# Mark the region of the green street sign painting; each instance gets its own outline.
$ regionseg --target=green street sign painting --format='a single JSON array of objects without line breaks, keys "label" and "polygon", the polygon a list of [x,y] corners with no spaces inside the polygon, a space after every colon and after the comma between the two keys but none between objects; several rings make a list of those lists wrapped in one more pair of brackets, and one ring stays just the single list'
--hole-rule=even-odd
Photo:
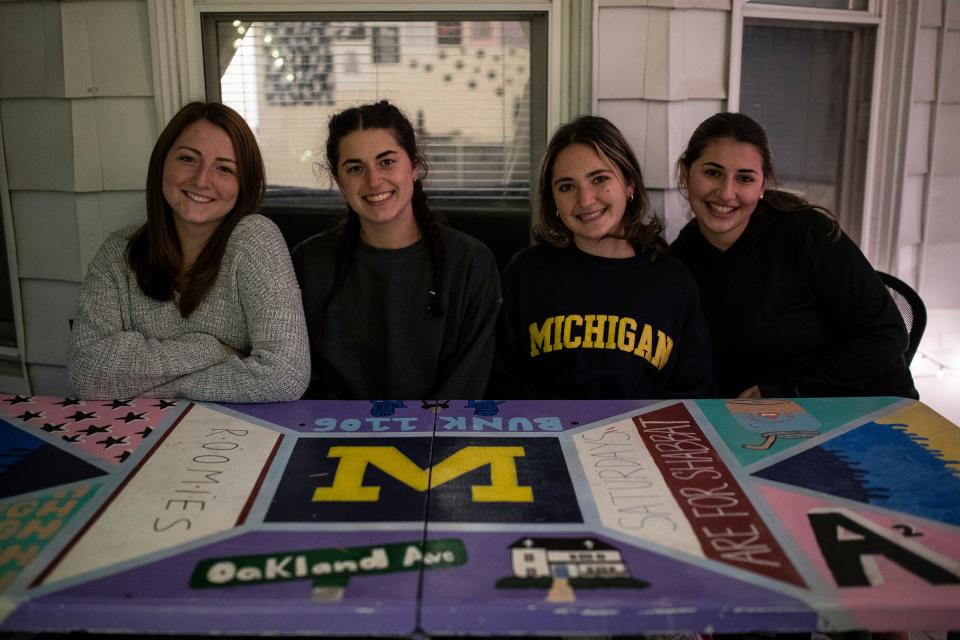
[{"label": "green street sign painting", "polygon": [[422,567],[426,569],[448,568],[465,564],[467,559],[465,546],[460,539],[443,539],[424,542],[416,541],[371,546],[287,551],[258,555],[234,556],[204,559],[196,565],[190,580],[191,588],[217,588],[266,584],[299,580],[311,580],[314,587],[345,587],[350,577],[418,570]]}]

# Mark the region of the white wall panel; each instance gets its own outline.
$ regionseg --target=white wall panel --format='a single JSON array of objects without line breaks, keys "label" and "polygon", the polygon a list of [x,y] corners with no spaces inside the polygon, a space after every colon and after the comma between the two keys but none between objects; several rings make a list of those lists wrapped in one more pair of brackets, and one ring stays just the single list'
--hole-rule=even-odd
[{"label": "white wall panel", "polygon": [[681,44],[676,33],[678,24],[675,11],[652,9],[647,14],[646,27],[639,35],[645,43],[646,49],[643,92],[642,97],[651,100],[666,100],[675,99],[671,88],[671,84],[682,86],[682,60],[678,60],[676,55],[672,55],[673,51],[682,52]]},{"label": "white wall panel", "polygon": [[19,97],[62,97],[64,93],[63,59],[58,4],[48,2],[26,2],[20,3],[0,2],[0,98]]},{"label": "white wall panel", "polygon": [[898,246],[897,251],[896,273],[892,274],[915,288],[916,284],[919,250],[920,244],[905,244]]},{"label": "white wall panel", "polygon": [[926,177],[918,174],[918,176],[906,176],[904,183],[900,211],[898,239],[898,244],[920,244],[922,236],[923,200]]},{"label": "white wall panel", "polygon": [[717,99],[715,100],[688,100],[683,103],[680,137],[679,145],[674,150],[669,160],[673,166],[683,151],[696,128],[709,117],[715,114],[726,110],[726,104],[724,100]]},{"label": "white wall panel", "polygon": [[10,190],[72,190],[74,181],[73,170],[73,148],[70,103],[64,100],[48,99],[5,99],[0,102],[0,113],[4,137],[4,149]]},{"label": "white wall panel", "polygon": [[28,365],[28,373],[31,383],[33,394],[66,397],[68,394],[68,379],[66,367],[60,366],[56,366],[33,364]]},{"label": "white wall panel", "polygon": [[69,320],[75,316],[79,284],[58,281],[25,279],[21,279],[21,291],[26,332],[25,336],[27,361],[34,364],[65,365],[69,343]]},{"label": "white wall panel", "polygon": [[671,148],[675,148],[676,144],[671,145],[671,140],[678,138],[680,126],[679,117],[683,103],[651,102],[648,108],[648,115],[644,137],[645,141],[645,155],[646,161],[643,167],[645,179],[648,187],[663,189],[669,188],[671,184],[671,171],[668,158],[671,154]]},{"label": "white wall panel", "polygon": [[934,172],[938,175],[960,176],[960,153],[958,153],[958,144],[960,144],[960,102],[950,104],[941,104],[938,111],[936,135],[934,137],[934,147],[932,159]]},{"label": "white wall panel", "polygon": [[96,101],[92,99],[75,99],[69,101],[71,112],[71,127],[73,142],[73,182],[71,190],[80,192],[87,191],[99,191],[103,189],[101,128],[97,121],[95,105]]},{"label": "white wall panel", "polygon": [[691,220],[693,216],[686,199],[676,190],[669,190],[664,192],[663,197],[663,210],[665,229],[665,237],[669,243],[675,240],[682,228]]},{"label": "white wall panel", "polygon": [[957,285],[957,256],[960,256],[960,242],[929,243],[923,251],[922,280],[920,294],[928,308],[947,308],[960,309],[960,289]]},{"label": "white wall panel", "polygon": [[130,192],[107,192],[95,194],[84,194],[77,197],[77,227],[78,231],[80,275],[85,275],[89,264],[108,235],[113,231],[129,225],[142,223],[145,219],[144,192],[128,191]]},{"label": "white wall panel", "polygon": [[949,29],[960,29],[960,0],[947,0],[946,19],[946,27]]},{"label": "white wall panel", "polygon": [[146,0],[111,0],[90,3],[88,9],[88,21],[91,37],[90,44],[91,59],[97,95],[106,96],[149,96],[153,94],[152,66],[150,49],[149,21]]},{"label": "white wall panel", "polygon": [[936,84],[937,60],[938,51],[939,30],[934,28],[924,28],[919,31],[914,61],[913,96],[913,102],[933,102],[936,98],[935,90]]},{"label": "white wall panel", "polygon": [[72,193],[27,191],[11,193],[11,205],[16,233],[16,241],[19,275],[24,278],[49,279],[72,281],[79,281],[79,266],[76,218],[76,196]]},{"label": "white wall panel", "polygon": [[928,166],[928,150],[931,103],[912,103],[909,121],[909,134],[906,151],[906,171],[908,175],[926,174]]},{"label": "white wall panel", "polygon": [[960,31],[947,30],[944,37],[944,50],[943,54],[944,66],[941,70],[941,101],[947,103],[960,103]]},{"label": "white wall panel", "polygon": [[618,127],[633,150],[643,171],[645,182],[649,182],[646,173],[646,134],[649,103],[644,101],[634,100],[600,100],[598,104],[598,114],[608,119]]},{"label": "white wall panel", "polygon": [[88,26],[86,4],[78,2],[61,3],[62,38],[64,57],[65,90],[68,97],[90,98],[95,95],[93,72],[90,57],[90,36]]},{"label": "white wall panel", "polygon": [[599,99],[616,98],[638,98],[643,96],[644,74],[646,63],[646,47],[645,26],[649,12],[647,9],[603,7],[599,8],[597,38],[598,73],[596,81],[596,92]]},{"label": "white wall panel", "polygon": [[928,324],[920,347],[932,347],[941,352],[946,351],[960,355],[960,333],[956,332],[956,327],[960,326],[960,308],[951,309],[928,308]]},{"label": "white wall panel", "polygon": [[921,27],[940,27],[942,23],[943,7],[942,0],[919,0],[919,18]]},{"label": "white wall panel", "polygon": [[665,8],[617,7],[604,6],[599,9],[597,97],[602,98],[642,98],[656,100],[681,100],[688,97],[726,98],[726,69],[728,57],[728,11],[676,10]]},{"label": "white wall panel", "polygon": [[106,1],[62,4],[64,54],[67,68],[67,94],[72,97],[109,96],[141,96],[152,95],[152,77],[150,51],[149,25],[146,2],[142,0],[112,0]]},{"label": "white wall panel", "polygon": [[700,11],[690,10],[683,12],[683,35],[680,41],[683,46],[684,58],[684,73],[687,97],[696,98],[727,98],[727,73],[729,54],[729,13],[725,11]]},{"label": "white wall panel", "polygon": [[[928,178],[930,182],[930,194],[927,213],[927,237],[936,242],[960,242],[960,210],[957,205],[960,201],[960,175],[949,176],[937,175],[932,175]],[[960,271],[960,260],[956,266]]]},{"label": "white wall panel", "polygon": [[144,188],[149,157],[157,135],[156,114],[152,98],[105,98],[94,100],[97,126],[100,143],[104,190],[135,190]]}]

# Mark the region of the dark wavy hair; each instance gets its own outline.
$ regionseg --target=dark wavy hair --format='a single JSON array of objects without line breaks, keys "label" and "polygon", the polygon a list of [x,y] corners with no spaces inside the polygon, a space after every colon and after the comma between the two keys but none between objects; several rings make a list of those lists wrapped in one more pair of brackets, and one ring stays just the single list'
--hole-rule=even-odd
[{"label": "dark wavy hair", "polygon": [[[722,112],[709,117],[696,128],[685,150],[677,161],[675,172],[678,185],[682,184],[681,175],[689,172],[694,162],[701,157],[708,145],[716,140],[726,138],[752,145],[761,155],[764,184],[763,200],[772,209],[780,211],[790,211],[807,210],[816,211],[824,215],[833,222],[833,235],[839,235],[840,229],[835,217],[828,209],[810,203],[798,195],[779,189],[767,135],[764,129],[750,117],[742,113]],[[681,186],[681,192],[686,196],[685,187]]]},{"label": "dark wavy hair", "polygon": [[[444,254],[441,233],[441,218],[431,211],[427,203],[427,197],[422,184],[427,172],[427,162],[417,143],[416,133],[409,119],[395,106],[387,100],[349,108],[332,116],[329,122],[326,146],[326,167],[336,182],[340,143],[349,134],[359,130],[380,129],[389,131],[419,171],[419,176],[413,183],[412,206],[415,221],[429,248],[433,273],[434,294],[430,307],[431,311],[438,316],[443,314],[441,284],[444,265]],[[347,204],[335,230],[338,237],[336,269],[334,282],[324,302],[325,310],[342,288],[353,262],[355,250],[360,240],[360,216]]]},{"label": "dark wavy hair", "polygon": [[623,218],[624,232],[622,237],[639,253],[645,253],[652,259],[666,250],[666,244],[661,236],[662,226],[650,210],[648,195],[644,186],[640,167],[635,155],[620,131],[608,120],[600,116],[584,115],[560,127],[551,138],[543,159],[540,176],[538,221],[534,228],[535,236],[540,240],[559,248],[568,247],[573,241],[573,234],[556,214],[557,208],[552,189],[553,169],[557,156],[566,148],[577,143],[589,146],[602,158],[609,160],[619,168],[627,182],[634,184],[634,196],[627,203]]},{"label": "dark wavy hair", "polygon": [[[183,107],[163,129],[151,153],[147,174],[146,193],[147,220],[135,233],[127,245],[127,262],[135,274],[141,290],[151,298],[161,301],[174,300],[182,317],[187,318],[204,299],[216,280],[230,235],[242,217],[257,210],[262,201],[266,185],[263,161],[254,135],[245,121],[236,111],[220,103],[193,102]],[[182,266],[182,251],[171,208],[164,196],[162,188],[164,166],[167,156],[177,139],[187,127],[200,120],[205,120],[223,130],[231,140],[236,158],[239,190],[235,205],[210,237],[192,266],[184,272]]]}]

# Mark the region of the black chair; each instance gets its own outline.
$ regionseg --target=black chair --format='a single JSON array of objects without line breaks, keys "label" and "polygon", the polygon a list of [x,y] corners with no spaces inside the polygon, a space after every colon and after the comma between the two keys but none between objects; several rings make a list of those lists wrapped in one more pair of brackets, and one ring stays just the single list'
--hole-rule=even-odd
[{"label": "black chair", "polygon": [[927,316],[924,303],[916,291],[909,285],[892,275],[877,271],[878,274],[890,293],[896,306],[903,318],[907,330],[909,341],[908,349],[904,355],[907,365],[909,366],[916,352],[927,322]]}]

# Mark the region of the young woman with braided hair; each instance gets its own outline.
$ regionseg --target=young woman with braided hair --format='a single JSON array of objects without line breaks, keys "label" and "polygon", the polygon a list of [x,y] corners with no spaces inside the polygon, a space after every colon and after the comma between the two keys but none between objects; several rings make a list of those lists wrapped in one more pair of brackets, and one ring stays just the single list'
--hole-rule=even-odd
[{"label": "young woman with braided hair", "polygon": [[443,225],[428,206],[422,183],[427,164],[418,147],[412,124],[399,109],[385,100],[347,109],[331,117],[326,148],[327,166],[347,204],[345,214],[335,229],[310,237],[293,250],[294,265],[301,285],[310,338],[313,372],[306,398],[361,399],[441,399],[482,397],[492,364],[494,328],[500,302],[499,276],[493,255],[482,242]]}]

